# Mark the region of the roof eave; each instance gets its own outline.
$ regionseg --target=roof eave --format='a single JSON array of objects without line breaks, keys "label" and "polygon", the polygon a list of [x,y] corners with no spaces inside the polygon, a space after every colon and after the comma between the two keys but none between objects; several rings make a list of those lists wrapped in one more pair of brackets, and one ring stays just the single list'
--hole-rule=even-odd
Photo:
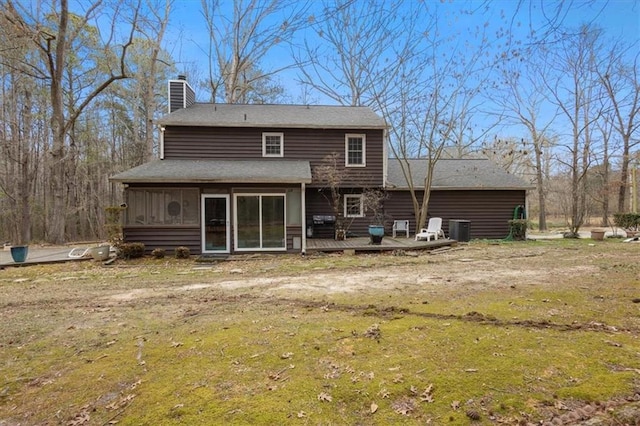
[{"label": "roof eave", "polygon": [[157,123],[162,126],[187,127],[209,127],[213,128],[217,127],[238,128],[281,128],[304,129],[352,129],[375,130],[384,130],[390,127],[387,125],[361,125],[357,124],[349,125],[313,125],[291,124],[280,124],[254,123],[233,123],[215,124],[202,122],[188,123],[180,122],[182,123],[171,122],[160,120]]},{"label": "roof eave", "polygon": [[[443,186],[435,186],[431,187],[431,191],[454,190],[484,190],[488,191],[511,190],[531,190],[536,188],[534,187],[491,187],[487,186],[481,187],[465,187]],[[401,187],[399,186],[393,186],[393,184],[388,184],[387,189],[395,191],[407,191],[411,189],[406,186]],[[422,187],[414,187],[414,190],[420,191],[425,189]]]},{"label": "roof eave", "polygon": [[121,178],[113,177],[108,180],[117,183],[127,184],[134,183],[145,183],[154,184],[161,183],[169,185],[174,184],[209,184],[213,183],[230,184],[244,183],[257,184],[294,184],[311,183],[312,179],[282,179],[278,180],[258,179],[218,179],[196,178],[174,179],[169,180],[166,178]]}]

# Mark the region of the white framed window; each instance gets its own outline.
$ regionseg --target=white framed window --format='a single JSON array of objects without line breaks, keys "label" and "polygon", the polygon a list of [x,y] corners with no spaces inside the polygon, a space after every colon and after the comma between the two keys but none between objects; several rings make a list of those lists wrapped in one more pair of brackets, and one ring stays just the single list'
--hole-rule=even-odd
[{"label": "white framed window", "polygon": [[345,134],[345,167],[362,167],[366,166],[366,134]]},{"label": "white framed window", "polygon": [[364,213],[363,198],[362,194],[344,194],[344,216],[348,218],[359,217],[364,217]]},{"label": "white framed window", "polygon": [[265,132],[262,136],[263,157],[283,157],[284,147],[284,133]]}]

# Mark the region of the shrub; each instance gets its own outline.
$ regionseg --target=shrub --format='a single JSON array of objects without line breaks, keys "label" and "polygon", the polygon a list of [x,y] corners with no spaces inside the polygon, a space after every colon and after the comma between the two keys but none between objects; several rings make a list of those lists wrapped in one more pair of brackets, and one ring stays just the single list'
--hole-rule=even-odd
[{"label": "shrub", "polygon": [[522,241],[526,239],[526,233],[528,225],[528,220],[524,219],[514,219],[509,221],[509,225],[511,233],[512,239],[518,241]]},{"label": "shrub", "polygon": [[628,230],[638,230],[640,227],[640,214],[636,213],[614,213],[614,224],[619,227]]},{"label": "shrub", "polygon": [[178,259],[188,259],[190,256],[190,251],[188,247],[182,246],[180,246],[175,248],[175,257]]},{"label": "shrub", "polygon": [[119,246],[119,255],[121,258],[128,259],[139,258],[144,255],[145,247],[144,243],[138,243],[132,242],[134,243],[121,243]]},{"label": "shrub", "polygon": [[162,248],[155,248],[151,253],[152,257],[153,257],[156,259],[160,259],[164,258],[166,254],[166,250]]},{"label": "shrub", "polygon": [[125,208],[121,206],[110,206],[105,209],[106,215],[106,222],[105,227],[107,235],[108,240],[113,247],[119,248],[123,242],[122,235],[122,224],[121,215]]}]

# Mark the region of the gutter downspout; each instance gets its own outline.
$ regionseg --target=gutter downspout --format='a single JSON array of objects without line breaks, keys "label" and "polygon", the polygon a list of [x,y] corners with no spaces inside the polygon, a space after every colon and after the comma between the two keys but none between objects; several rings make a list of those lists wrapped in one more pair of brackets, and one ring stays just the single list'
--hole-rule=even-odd
[{"label": "gutter downspout", "polygon": [[388,144],[390,143],[388,139],[388,132],[385,127],[383,130],[383,183],[382,185],[384,190],[387,186],[388,174]]},{"label": "gutter downspout", "polygon": [[306,238],[306,196],[305,198],[306,187],[305,183],[301,183],[301,203],[302,225],[302,255],[306,254],[307,243]]},{"label": "gutter downspout", "polygon": [[164,158],[164,136],[165,128],[166,127],[162,126],[160,128],[160,132],[159,151],[159,157],[162,161]]}]

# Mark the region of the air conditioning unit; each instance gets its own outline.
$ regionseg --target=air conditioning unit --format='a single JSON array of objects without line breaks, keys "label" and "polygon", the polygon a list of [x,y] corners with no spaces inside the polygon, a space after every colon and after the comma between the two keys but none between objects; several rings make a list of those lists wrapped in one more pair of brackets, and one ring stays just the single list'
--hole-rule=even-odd
[{"label": "air conditioning unit", "polygon": [[470,220],[449,220],[449,238],[456,241],[461,242],[470,242]]}]

